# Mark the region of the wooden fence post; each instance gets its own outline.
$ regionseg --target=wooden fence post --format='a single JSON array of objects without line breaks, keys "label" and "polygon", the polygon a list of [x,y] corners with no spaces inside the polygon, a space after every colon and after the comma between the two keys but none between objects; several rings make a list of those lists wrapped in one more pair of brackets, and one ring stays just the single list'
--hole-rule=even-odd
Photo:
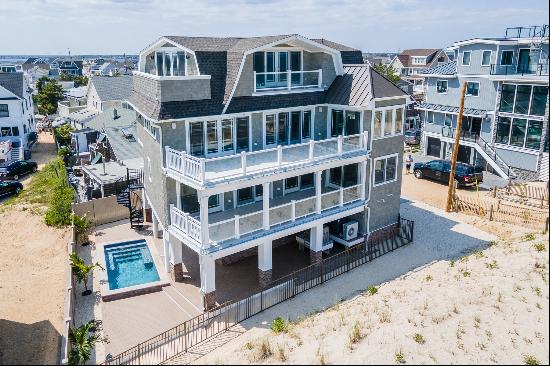
[{"label": "wooden fence post", "polygon": [[547,218],[546,221],[545,226],[545,230],[544,228],[543,234],[547,234],[549,230],[550,222],[550,218]]},{"label": "wooden fence post", "polygon": [[491,204],[490,209],[489,221],[493,221],[493,204]]}]

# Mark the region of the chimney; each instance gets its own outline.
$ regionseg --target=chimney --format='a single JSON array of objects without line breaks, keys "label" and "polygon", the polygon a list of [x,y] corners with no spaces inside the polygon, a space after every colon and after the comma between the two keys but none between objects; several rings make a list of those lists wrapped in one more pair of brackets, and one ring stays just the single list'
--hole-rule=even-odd
[{"label": "chimney", "polygon": [[113,116],[115,120],[119,118],[118,112],[116,108],[113,110]]}]

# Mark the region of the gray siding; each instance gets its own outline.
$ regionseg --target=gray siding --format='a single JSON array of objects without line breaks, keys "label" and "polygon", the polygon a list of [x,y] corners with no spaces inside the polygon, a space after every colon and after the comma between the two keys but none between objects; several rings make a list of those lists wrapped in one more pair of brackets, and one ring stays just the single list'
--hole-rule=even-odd
[{"label": "gray siding", "polygon": [[512,167],[533,171],[537,171],[537,168],[539,155],[528,154],[523,152],[513,151],[505,149],[496,148],[497,153],[506,163]]},{"label": "gray siding", "polygon": [[180,80],[164,80],[160,81],[138,75],[134,75],[134,89],[153,100],[157,100],[161,102],[210,99],[211,95],[210,90],[210,79]]},{"label": "gray siding", "polygon": [[379,108],[397,105],[402,105],[406,103],[406,98],[402,98],[398,99],[394,99],[378,101],[375,102],[375,108]]},{"label": "gray siding", "polygon": [[369,184],[372,191],[369,206],[371,209],[370,226],[370,230],[373,231],[396,222],[399,214],[400,206],[401,183],[402,179],[403,143],[403,136],[397,136],[375,140],[373,142],[372,156],[373,160],[377,157],[391,154],[398,153],[397,178],[395,182],[381,185],[376,187],[372,186],[372,176]]},{"label": "gray siding", "polygon": [[309,53],[311,52],[303,51],[303,70],[307,71],[310,70],[315,70],[322,69],[322,84],[326,89],[330,86],[336,77],[336,72],[332,56],[321,52]]},{"label": "gray siding", "polygon": [[[186,134],[185,125],[184,121],[177,121],[179,122],[168,123],[164,123],[160,124],[162,137],[162,141],[163,147],[168,146],[174,149],[181,151],[186,150]],[[175,126],[175,129],[172,127]]]},{"label": "gray siding", "polygon": [[[429,77],[427,80],[427,88],[426,101],[429,103],[452,106],[459,106],[460,98],[460,90],[464,81],[474,81],[479,82],[479,97],[469,96],[465,96],[465,108],[471,108],[480,109],[488,111],[494,111],[497,91],[498,83],[485,78],[453,78],[449,79],[443,78]],[[448,87],[447,94],[439,94],[436,90],[436,83],[438,79],[444,80],[448,80]]]},{"label": "gray siding", "polygon": [[161,154],[160,144],[139,124],[137,126],[137,134],[139,139],[143,145],[144,167],[144,187],[154,209],[159,216],[159,219],[164,227],[169,222],[168,199],[166,192],[168,188],[168,183],[166,177],[162,174],[163,158]]},{"label": "gray siding", "polygon": [[[462,46],[459,50],[459,57],[457,61],[457,72],[460,74],[464,74],[477,75],[482,74],[489,75],[491,67],[490,65],[495,63],[497,55],[496,53],[497,47],[496,45],[488,44],[477,44],[473,45]],[[489,51],[493,51],[491,56],[491,60],[489,66],[482,66],[482,55],[485,50]],[[465,51],[470,51],[471,53],[470,66],[462,66],[462,56]]]}]

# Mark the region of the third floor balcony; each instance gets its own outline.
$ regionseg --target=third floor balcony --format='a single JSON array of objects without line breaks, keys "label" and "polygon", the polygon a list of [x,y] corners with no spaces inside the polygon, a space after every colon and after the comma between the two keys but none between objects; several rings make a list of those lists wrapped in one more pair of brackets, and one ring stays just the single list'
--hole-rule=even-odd
[{"label": "third floor balcony", "polygon": [[183,151],[179,151],[166,146],[165,151],[165,165],[168,175],[187,184],[199,189],[208,184],[220,184],[244,178],[251,178],[257,176],[272,174],[280,170],[295,170],[331,161],[351,158],[366,154],[369,144],[367,131],[359,134],[348,136],[343,136],[317,141],[312,140],[305,143],[283,146],[278,146],[274,148],[225,156],[212,158],[204,158],[192,156]]},{"label": "third floor balcony", "polygon": [[314,89],[322,89],[322,69],[317,70],[305,71],[291,71],[291,70],[280,72],[258,72],[254,71],[254,93],[276,91]]}]

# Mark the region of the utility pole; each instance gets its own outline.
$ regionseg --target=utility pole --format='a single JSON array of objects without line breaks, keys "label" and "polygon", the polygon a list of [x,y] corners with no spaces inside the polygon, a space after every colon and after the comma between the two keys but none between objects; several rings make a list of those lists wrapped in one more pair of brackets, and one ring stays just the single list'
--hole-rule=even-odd
[{"label": "utility pole", "polygon": [[455,186],[455,178],[456,164],[459,148],[462,120],[464,108],[464,102],[466,91],[467,82],[464,82],[461,90],[460,99],[460,106],[459,113],[457,118],[457,122],[455,136],[455,142],[451,159],[451,169],[450,173],[448,193],[446,209],[447,212],[451,212],[452,208]]}]

